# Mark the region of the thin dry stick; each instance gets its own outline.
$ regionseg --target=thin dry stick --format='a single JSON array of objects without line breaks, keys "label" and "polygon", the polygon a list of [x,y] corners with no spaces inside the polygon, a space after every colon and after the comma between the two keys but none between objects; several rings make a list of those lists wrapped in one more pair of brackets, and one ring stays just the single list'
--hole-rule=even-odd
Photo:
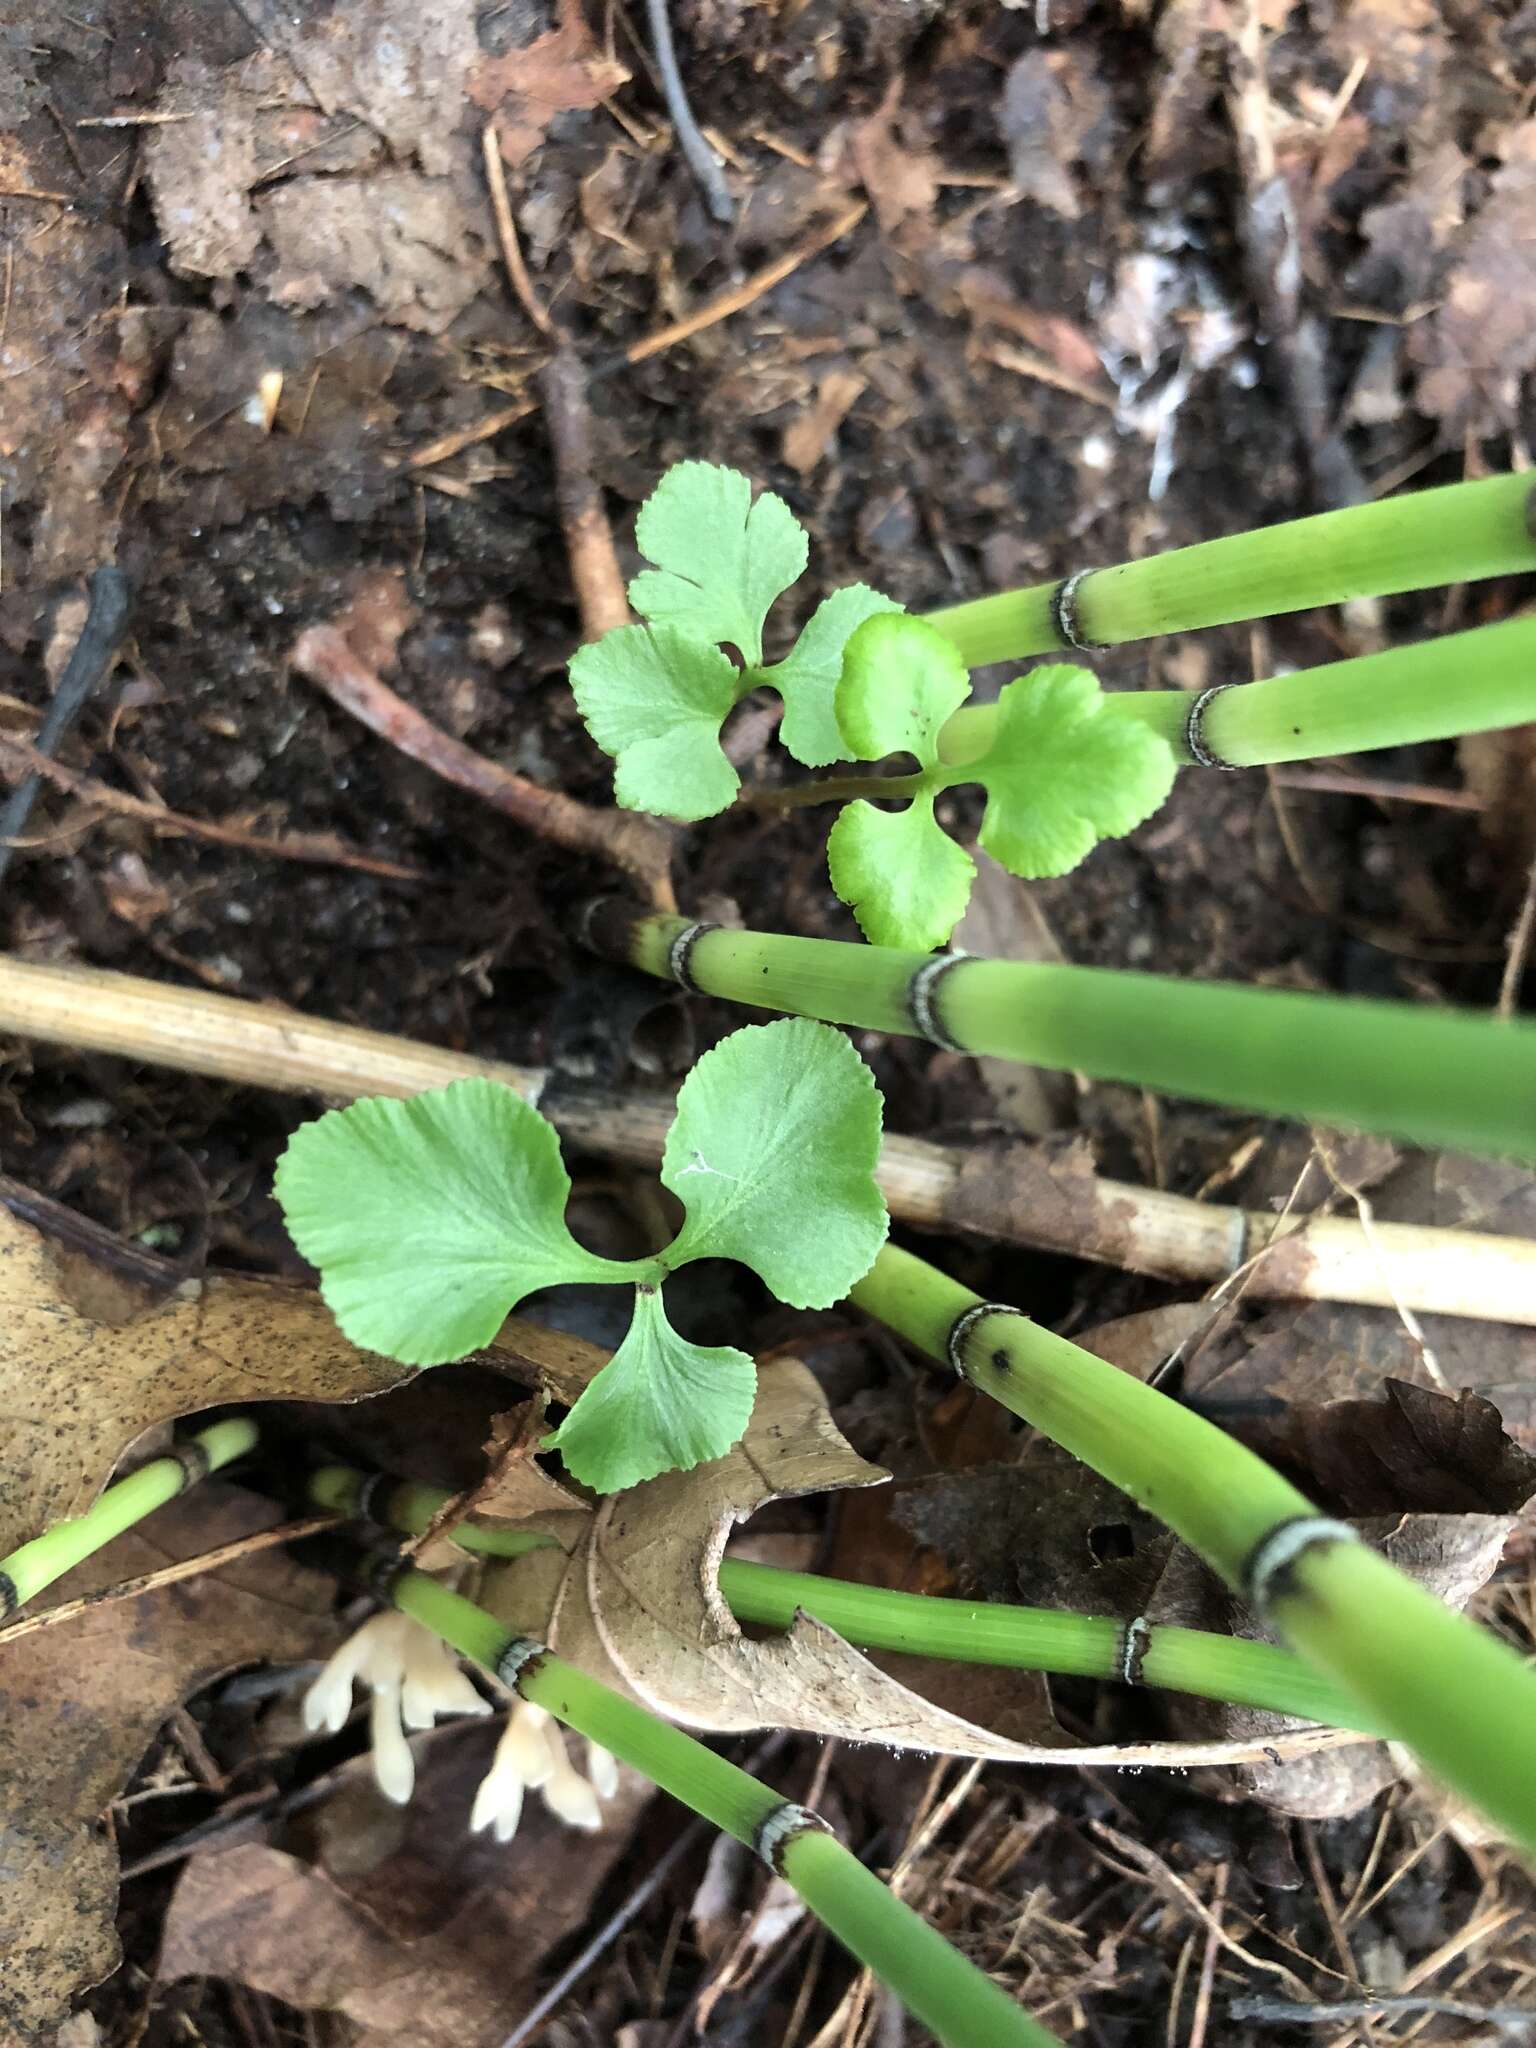
[{"label": "thin dry stick", "polygon": [[99,1591],[63,1602],[0,1628],[0,1647],[18,1638],[65,1623],[97,1608],[144,1595],[188,1578],[213,1572],[252,1554],[295,1541],[334,1525],[339,1518],[333,1514],[317,1514],[242,1537],[197,1556],[182,1560]]},{"label": "thin dry stick", "polygon": [[254,833],[235,826],[187,816],[160,805],[114,789],[96,779],[67,768],[42,753],[38,747],[10,736],[0,736],[0,774],[9,777],[34,776],[97,808],[146,823],[158,836],[189,837],[234,848],[262,857],[341,867],[391,880],[423,882],[429,879],[422,870],[354,849],[328,835],[295,833],[273,836]]},{"label": "thin dry stick", "polygon": [[[1226,1932],[1219,1919],[1182,1878],[1155,1852],[1100,1821],[1089,1821],[1089,1831],[1127,1859],[1134,1872],[1150,1880],[1170,1900],[1194,1916],[1218,1945],[1250,1968],[1276,1975],[1296,1998],[1305,2000],[1309,1989],[1286,1965],[1253,1954]],[[1106,1856],[1103,1860],[1122,1875],[1132,1874]]]},{"label": "thin dry stick", "polygon": [[1217,1869],[1212,1907],[1212,1923],[1207,1932],[1207,1938],[1197,1990],[1188,2048],[1204,2048],[1209,2021],[1216,1960],[1219,1946],[1220,1921],[1229,1875],[1229,1867],[1224,1863]]},{"label": "thin dry stick", "polygon": [[595,810],[558,791],[547,789],[479,754],[436,727],[363,663],[338,627],[323,625],[306,630],[289,655],[292,666],[383,739],[448,782],[479,798],[539,837],[570,850],[610,862],[630,874],[657,908],[676,909],[669,878],[670,838],[657,823],[634,813]]},{"label": "thin dry stick", "polygon": [[[0,1031],[78,1049],[103,1052],[280,1091],[346,1100],[369,1094],[405,1096],[475,1073],[498,1079],[540,1105],[567,1139],[595,1153],[653,1167],[660,1157],[674,1106],[665,1095],[546,1089],[546,1074],[229,996],[90,968],[43,965],[0,955]],[[1043,1149],[1020,1141],[981,1155],[967,1148],[887,1135],[882,1146],[878,1179],[894,1215],[919,1227],[974,1232],[1172,1279],[1206,1281],[1227,1276],[1286,1226],[1284,1218],[1206,1203],[1077,1171],[1063,1186]],[[1377,1223],[1374,1242],[1349,1218],[1325,1218],[1291,1231],[1253,1269],[1249,1286],[1258,1296],[1394,1304],[1381,1276],[1389,1260],[1402,1301],[1420,1311],[1536,1326],[1536,1245],[1527,1240],[1439,1228]]]},{"label": "thin dry stick", "polygon": [[1412,1308],[1404,1301],[1391,1269],[1390,1261],[1381,1247],[1373,1204],[1362,1189],[1345,1177],[1335,1160],[1328,1144],[1321,1135],[1314,1135],[1314,1148],[1334,1186],[1353,1203],[1362,1231],[1380,1258],[1384,1284],[1392,1297],[1393,1305],[1410,1341],[1417,1350],[1432,1385],[1441,1393],[1450,1393],[1451,1389],[1438,1360]]},{"label": "thin dry stick", "polygon": [[531,415],[535,408],[531,401],[519,400],[471,425],[440,436],[419,448],[404,459],[403,467],[410,469],[430,468],[472,446],[496,436],[509,426]]},{"label": "thin dry stick", "polygon": [[482,152],[488,187],[505,269],[513,293],[535,327],[545,337],[553,340],[555,331],[549,315],[536,296],[523,256],[509,202],[499,138],[494,123],[488,121],[482,131]]},{"label": "thin dry stick", "polygon": [[1414,2014],[1463,2018],[1489,2025],[1527,2028],[1536,2023],[1536,2006],[1482,2006],[1463,2000],[1383,1995],[1354,2000],[1301,2003],[1256,1998],[1234,1999],[1228,2009],[1230,2018],[1291,2027],[1299,2025],[1324,2026],[1347,2020],[1403,2017]]},{"label": "thin dry stick", "polygon": [[804,264],[842,238],[866,215],[867,203],[861,200],[848,206],[794,248],[704,304],[689,315],[640,339],[623,352],[621,360],[631,367],[688,339],[750,305]]},{"label": "thin dry stick", "polygon": [[536,375],[555,462],[557,502],[585,639],[590,642],[631,621],[626,590],[600,488],[594,478],[593,432],[585,369],[575,351],[564,347]]},{"label": "thin dry stick", "polygon": [[1536,929],[1536,855],[1532,855],[1521,909],[1511,934],[1496,1005],[1496,1014],[1504,1019],[1514,1015],[1532,939]]},{"label": "thin dry stick", "polygon": [[1270,782],[1280,788],[1325,794],[1350,795],[1480,813],[1488,807],[1482,798],[1469,791],[1334,770],[1318,770],[1294,767],[1270,768]]}]

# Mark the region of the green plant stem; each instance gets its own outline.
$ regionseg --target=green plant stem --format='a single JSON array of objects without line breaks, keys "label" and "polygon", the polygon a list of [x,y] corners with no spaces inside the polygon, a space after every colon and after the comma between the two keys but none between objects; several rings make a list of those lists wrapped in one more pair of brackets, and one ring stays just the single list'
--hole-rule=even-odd
[{"label": "green plant stem", "polygon": [[765,1831],[797,1811],[774,1792],[692,1738],[537,1645],[527,1645],[483,1611],[420,1572],[407,1570],[395,1576],[388,1594],[394,1605],[435,1631],[460,1652],[503,1676],[520,1695],[626,1762],[732,1837],[763,1855],[856,1958],[872,1970],[947,2048],[1041,2048],[1055,2040],[819,1826],[788,1827],[775,1849]]},{"label": "green plant stem", "polygon": [[667,979],[681,968],[686,985],[734,1001],[868,1029],[927,1037],[948,1047],[1144,1086],[1266,1114],[1353,1126],[1424,1144],[1536,1160],[1536,1024],[1424,1006],[1256,989],[1102,969],[916,954],[871,946],[723,929],[606,902],[589,911],[584,931],[597,950]]},{"label": "green plant stem", "polygon": [[[726,1557],[718,1568],[719,1589],[737,1620],[786,1630],[803,1610],[857,1646],[1015,1669],[1119,1681],[1127,1671],[1127,1629],[1118,1620],[1026,1606],[968,1601],[876,1588]],[[1306,1718],[1325,1725],[1376,1731],[1348,1695],[1277,1645],[1160,1624],[1142,1624],[1131,1640],[1133,1675],[1139,1684]],[[448,1491],[399,1482],[376,1488],[369,1498],[369,1516],[399,1534],[421,1534],[452,1497]],[[533,1531],[491,1528],[464,1521],[450,1530],[454,1541],[470,1552],[508,1559],[555,1545],[555,1538]],[[368,1475],[355,1468],[330,1464],[311,1475],[308,1495],[315,1506],[350,1515],[359,1512]]]},{"label": "green plant stem", "polygon": [[193,1435],[172,1454],[155,1459],[107,1489],[84,1516],[60,1523],[0,1560],[0,1621],[8,1617],[52,1583],[209,1472],[215,1471],[251,1449],[257,1440],[257,1426],[243,1416],[223,1420]]},{"label": "green plant stem", "polygon": [[[1200,736],[1208,754],[1237,768],[1394,747],[1500,729],[1536,720],[1536,614],[1473,630],[1255,682],[1235,684],[1209,700],[1200,717]],[[1114,692],[1106,702],[1115,715],[1137,718],[1165,738],[1185,766],[1194,760],[1186,739],[1194,699],[1186,692]],[[964,707],[949,720],[939,738],[942,757],[955,765],[974,761],[991,748],[997,725],[996,705]]]},{"label": "green plant stem", "polygon": [[[1371,1723],[1411,1746],[1433,1773],[1483,1810],[1529,1854],[1536,1854],[1536,1673],[1495,1637],[1453,1612],[1318,1512],[1304,1495],[1248,1450],[1172,1400],[1008,1307],[988,1303],[911,1254],[888,1246],[851,1294],[856,1303],[1060,1444],[1173,1528],[1269,1623],[1360,1703]],[[1290,1562],[1279,1561],[1280,1531],[1301,1544]]]},{"label": "green plant stem", "polygon": [[[1238,534],[1084,574],[1074,592],[1078,641],[1103,646],[1338,603],[1536,569],[1536,525],[1532,522],[1530,476],[1507,475],[1405,495]],[[1059,630],[1058,582],[998,594],[926,615],[974,667],[1069,646]]]}]

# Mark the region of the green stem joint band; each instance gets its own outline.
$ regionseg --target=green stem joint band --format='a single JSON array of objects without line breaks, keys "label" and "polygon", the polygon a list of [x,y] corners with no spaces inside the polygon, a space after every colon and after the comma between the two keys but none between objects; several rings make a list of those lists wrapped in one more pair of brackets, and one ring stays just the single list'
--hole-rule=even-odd
[{"label": "green stem joint band", "polygon": [[1088,651],[1162,634],[1202,629],[1305,609],[1536,570],[1536,524],[1531,476],[1505,475],[1388,498],[1197,544],[1134,562],[1077,572],[1057,581],[950,606],[926,615],[973,666],[1065,649]]},{"label": "green stem joint band", "polygon": [[1536,1160],[1536,1024],[1428,1006],[1188,981],[1118,970],[911,953],[865,945],[726,929],[607,900],[588,907],[582,933],[598,951],[688,988],[738,1002],[851,1026],[922,1037],[951,1050],[1002,1057],[1220,1103],[1257,1113],[1363,1128],[1422,1144]]},{"label": "green stem joint band", "polygon": [[0,1624],[70,1570],[159,1507],[252,1448],[257,1440],[257,1426],[245,1417],[233,1417],[208,1426],[108,1488],[86,1514],[53,1527],[0,1560]]},{"label": "green stem joint band", "polygon": [[1030,2019],[1004,1992],[901,1901],[837,1841],[820,1817],[756,1780],[694,1739],[573,1667],[541,1644],[507,1630],[485,1612],[421,1573],[393,1563],[374,1579],[374,1591],[501,1678],[520,1696],[607,1749],[750,1849],[789,1884],[851,1953],[883,1980],[946,2048],[1049,2048],[1057,2039]]}]

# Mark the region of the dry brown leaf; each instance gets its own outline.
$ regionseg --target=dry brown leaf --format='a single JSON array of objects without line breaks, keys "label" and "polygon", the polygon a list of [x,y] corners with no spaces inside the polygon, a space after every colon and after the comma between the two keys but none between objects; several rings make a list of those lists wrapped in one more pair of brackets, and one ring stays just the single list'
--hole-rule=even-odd
[{"label": "dry brown leaf", "polygon": [[[568,1828],[531,1800],[512,1845],[468,1835],[465,1823],[500,1729],[476,1722],[446,1733],[422,1751],[414,1800],[403,1813],[388,1808],[368,1784],[354,1806],[320,1829],[329,1842],[325,1869],[260,1843],[190,1860],[168,1911],[160,1971],[163,1980],[195,1975],[231,1979],[304,2010],[342,2013],[357,2029],[353,2048],[498,2048],[530,2005],[546,1952],[584,1920],[596,1892],[625,1848],[652,1788],[629,1772],[604,1808],[604,1828],[596,1835]],[[383,1853],[368,1853],[372,1835]]]},{"label": "dry brown leaf", "polygon": [[785,430],[783,441],[783,459],[802,476],[809,476],[824,458],[839,426],[866,387],[866,378],[848,371],[832,369],[820,378],[815,403],[798,413]]},{"label": "dry brown leaf", "polygon": [[876,111],[850,128],[847,148],[883,233],[898,237],[907,229],[907,242],[924,240],[931,227],[942,167],[911,115],[904,117],[901,110],[902,80],[894,76]]},{"label": "dry brown leaf", "polygon": [[[783,1359],[761,1365],[753,1419],[738,1449],[695,1472],[667,1474],[603,1503],[594,1514],[543,1518],[532,1524],[555,1536],[561,1547],[490,1567],[481,1599],[502,1622],[545,1641],[581,1668],[673,1720],[713,1732],[782,1727],[918,1750],[1026,1762],[1073,1761],[1177,1766],[1261,1756],[1259,1743],[1145,1744],[1080,1747],[1061,1730],[1047,1740],[1030,1703],[1038,1688],[1014,1675],[995,1704],[1002,1718],[1023,1716],[1030,1737],[1012,1738],[929,1701],[818,1622],[802,1614],[787,1633],[762,1642],[745,1638],[719,1593],[716,1572],[732,1528],[770,1500],[878,1483],[887,1476],[855,1455],[832,1424],[818,1383],[799,1361]],[[947,1673],[943,1679],[976,1697],[983,1681]],[[1305,1748],[1334,1738],[1308,1735],[1292,1739]]]},{"label": "dry brown leaf", "polygon": [[1536,118],[1517,126],[1507,138],[1504,167],[1493,177],[1489,199],[1477,215],[1445,287],[1440,311],[1413,329],[1408,347],[1421,368],[1416,391],[1422,410],[1441,420],[1448,434],[1493,432],[1511,425],[1517,417],[1520,379],[1536,366],[1536,240],[1529,227],[1536,204]]},{"label": "dry brown leaf", "polygon": [[952,289],[977,332],[998,328],[1016,335],[1053,363],[1066,376],[1083,383],[1103,385],[1107,396],[1103,362],[1093,341],[1083,328],[1062,314],[1028,306],[1017,297],[1000,271],[969,263],[954,277]]},{"label": "dry brown leaf", "polygon": [[[1389,1378],[1424,1386],[1439,1378],[1452,1391],[1480,1394],[1498,1407],[1505,1427],[1525,1450],[1536,1453],[1536,1329],[1429,1314],[1417,1317],[1417,1334],[1394,1309],[1311,1302],[1278,1306],[1242,1328],[1199,1346],[1189,1361],[1184,1388],[1218,1418],[1270,1414],[1280,1428],[1282,1404],[1313,1404],[1376,1396]],[[1536,1236],[1536,1176],[1517,1166],[1450,1155],[1410,1155],[1380,1180],[1362,1148],[1336,1149],[1330,1140],[1329,1152],[1352,1185],[1368,1185],[1375,1220],[1529,1238]],[[1315,1178],[1301,1185],[1304,1203],[1314,1199],[1321,1185]],[[1393,1262],[1383,1253],[1385,1277],[1394,1279]],[[1448,1500],[1415,1504],[1451,1507]]]},{"label": "dry brown leaf", "polygon": [[[136,316],[117,317],[129,270],[122,234],[71,209],[39,225],[33,208],[20,208],[0,222],[0,462],[4,463],[7,518],[6,591],[30,580],[38,587],[114,558],[118,495],[105,486],[126,453],[130,394],[140,371],[148,377],[150,349],[143,324]],[[0,136],[0,184],[26,189],[38,182],[24,156]],[[26,526],[13,519],[18,505],[41,508],[29,550]]]},{"label": "dry brown leaf", "polygon": [[150,1426],[224,1402],[284,1399],[352,1401],[383,1390],[405,1376],[399,1365],[356,1349],[343,1337],[316,1293],[231,1276],[190,1283],[169,1300],[85,1298],[81,1287],[101,1284],[101,1270],[61,1256],[40,1232],[0,1204],[0,1411],[5,1437],[5,1485],[0,1494],[0,1554],[84,1510],[106,1482],[123,1450]]},{"label": "dry brown leaf", "polygon": [[1032,50],[1017,59],[1008,71],[998,119],[1008,151],[1012,182],[1020,195],[1069,220],[1078,219],[1082,209],[1072,167],[1079,160],[1096,158],[1109,131],[1110,104],[1103,86],[1067,51]]},{"label": "dry brown leaf", "polygon": [[429,177],[446,177],[455,166],[466,81],[480,54],[475,27],[476,8],[468,0],[351,0],[314,21],[291,43],[292,61],[323,103],[346,112],[387,143],[396,161],[414,158]]},{"label": "dry brown leaf", "polygon": [[[210,1576],[98,1607],[59,1627],[17,1639],[0,1649],[0,1860],[5,1880],[0,1887],[0,2038],[9,2044],[49,2039],[74,1993],[102,1979],[116,1964],[116,1855],[97,1823],[103,1810],[122,1790],[160,1724],[183,1699],[234,1665],[304,1659],[326,1644],[335,1586],[268,1549]],[[281,1517],[274,1504],[214,1480],[161,1510],[147,1526],[119,1539],[57,1584],[49,1604],[94,1592],[273,1525]]]},{"label": "dry brown leaf", "polygon": [[311,178],[278,185],[258,199],[256,213],[279,262],[269,287],[274,303],[313,309],[352,287],[367,291],[388,323],[429,333],[441,333],[478,293],[488,269],[487,247],[464,209],[454,183],[404,170],[375,174],[361,188],[349,181]]},{"label": "dry brown leaf", "polygon": [[1516,1513],[1536,1492],[1536,1462],[1506,1434],[1494,1404],[1467,1390],[1456,1396],[1389,1378],[1379,1398],[1338,1400],[1324,1404],[1292,1403],[1276,1425],[1264,1431],[1259,1447],[1272,1457],[1307,1474],[1309,1486],[1331,1513],[1359,1515],[1404,1509],[1434,1514]]},{"label": "dry brown leaf", "polygon": [[183,275],[224,278],[248,267],[261,242],[261,231],[250,202],[250,191],[261,167],[256,132],[262,93],[270,93],[278,78],[267,63],[214,70],[194,56],[174,59],[155,109],[168,119],[148,128],[144,141],[145,175],[172,269]]},{"label": "dry brown leaf", "polygon": [[467,89],[471,102],[492,114],[507,167],[518,167],[542,142],[552,120],[560,113],[596,108],[629,79],[629,71],[597,49],[576,0],[562,0],[558,27],[499,57],[483,57],[470,76]]}]

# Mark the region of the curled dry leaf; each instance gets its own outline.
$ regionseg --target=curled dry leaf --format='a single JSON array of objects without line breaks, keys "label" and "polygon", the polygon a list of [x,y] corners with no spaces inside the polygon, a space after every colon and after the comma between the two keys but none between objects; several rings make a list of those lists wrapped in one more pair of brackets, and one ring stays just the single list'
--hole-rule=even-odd
[{"label": "curled dry leaf", "polygon": [[[691,1727],[727,1732],[774,1726],[925,1751],[1024,1762],[1062,1761],[1176,1766],[1262,1757],[1267,1745],[1252,1741],[1080,1746],[1063,1732],[1051,1741],[1014,1740],[927,1700],[819,1622],[802,1614],[782,1636],[756,1642],[743,1635],[718,1591],[717,1570],[732,1528],[772,1500],[879,1484],[889,1475],[858,1457],[836,1430],[816,1380],[799,1361],[783,1359],[761,1365],[753,1419],[739,1446],[725,1457],[686,1473],[670,1473],[606,1500],[596,1511],[533,1520],[561,1546],[490,1567],[480,1598],[505,1623],[551,1644],[561,1655],[650,1708]],[[1282,1739],[1282,1746],[1324,1747],[1338,1738],[1311,1733]]]},{"label": "curled dry leaf", "polygon": [[39,1534],[55,1522],[81,1514],[105,1484],[124,1449],[147,1428],[219,1403],[292,1398],[350,1402],[381,1391],[406,1375],[394,1363],[356,1349],[339,1332],[318,1294],[234,1276],[187,1283],[168,1300],[105,1292],[103,1270],[77,1254],[61,1255],[40,1231],[0,1204],[0,1411],[5,1417],[5,1485],[0,1494],[0,1554]]},{"label": "curled dry leaf", "polygon": [[[122,1790],[160,1724],[181,1701],[231,1667],[262,1661],[296,1661],[313,1654],[328,1640],[335,1585],[270,1548],[210,1575],[100,1606],[67,1623],[0,1646],[0,1862],[6,1880],[0,1887],[0,2041],[21,2044],[50,2040],[73,1995],[116,1967],[117,1861],[110,1839],[97,1828],[102,1811]],[[215,1480],[160,1511],[145,1527],[122,1537],[59,1582],[49,1603],[84,1596],[267,1528],[281,1519],[274,1504]]]}]

